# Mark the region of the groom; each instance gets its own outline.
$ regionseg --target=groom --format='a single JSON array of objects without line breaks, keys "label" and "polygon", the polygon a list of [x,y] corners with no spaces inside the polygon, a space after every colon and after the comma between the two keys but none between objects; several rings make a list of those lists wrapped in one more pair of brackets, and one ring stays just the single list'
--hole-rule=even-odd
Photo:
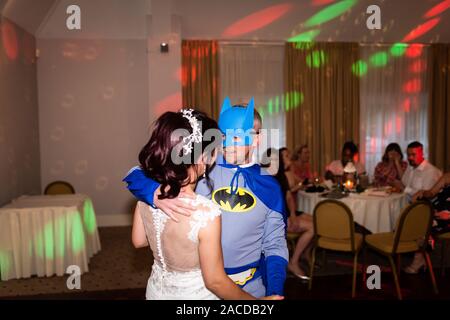
[{"label": "groom", "polygon": [[[225,271],[233,281],[249,293],[257,297],[272,295],[283,295],[284,286],[288,256],[285,234],[286,226],[286,218],[283,197],[280,187],[274,178],[262,172],[259,165],[251,162],[250,158],[254,147],[258,146],[259,138],[252,135],[241,134],[253,129],[253,125],[261,127],[260,120],[255,115],[253,98],[247,106],[231,106],[230,100],[226,97],[219,118],[219,127],[224,136],[223,144],[224,150],[223,156],[218,157],[217,164],[210,173],[210,178],[213,184],[213,192],[210,192],[205,179],[200,180],[196,188],[196,193],[209,197],[222,208],[222,246],[224,258]],[[144,172],[138,168],[134,168],[124,180],[128,183],[129,190],[140,200],[159,207],[163,210],[173,208],[173,199],[158,200],[155,196],[158,192],[159,184],[145,176]]]}]

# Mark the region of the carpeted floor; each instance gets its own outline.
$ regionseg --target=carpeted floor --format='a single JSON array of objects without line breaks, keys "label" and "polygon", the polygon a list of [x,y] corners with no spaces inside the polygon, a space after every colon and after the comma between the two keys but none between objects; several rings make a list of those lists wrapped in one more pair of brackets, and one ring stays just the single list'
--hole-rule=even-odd
[{"label": "carpeted floor", "polygon": [[153,260],[152,254],[149,248],[135,249],[131,243],[131,227],[114,227],[110,228],[99,228],[102,250],[90,260],[89,267],[90,271],[81,276],[81,290],[71,290],[67,289],[66,282],[68,276],[58,277],[57,276],[40,278],[36,277],[0,282],[0,297],[23,296],[45,294],[75,293],[79,294],[88,292],[145,288],[149,277]]},{"label": "carpeted floor", "polygon": [[[106,299],[110,300],[139,299],[144,299],[147,280],[149,276],[153,260],[150,248],[136,249],[132,246],[130,239],[131,227],[99,228],[102,250],[92,258],[89,265],[90,271],[81,276],[81,290],[68,290],[66,284],[67,276],[59,277],[19,279],[0,282],[0,299]],[[301,281],[290,273],[286,282],[286,299],[349,299],[351,287],[352,257],[346,254],[328,252],[325,260],[318,251],[318,260],[320,267],[315,273],[315,278],[313,290],[308,292],[307,284]],[[358,278],[358,299],[396,299],[392,278],[388,266],[387,260],[369,250],[366,263],[379,265],[382,270],[382,290],[368,290],[363,287],[360,274]],[[402,291],[406,299],[434,298],[428,274],[412,275],[401,274]],[[435,270],[441,293],[435,298],[442,299],[450,299],[450,274],[443,278],[439,277],[439,270]],[[439,266],[439,243],[432,254],[432,259],[435,266]],[[403,257],[402,265],[410,263],[412,255]]]}]

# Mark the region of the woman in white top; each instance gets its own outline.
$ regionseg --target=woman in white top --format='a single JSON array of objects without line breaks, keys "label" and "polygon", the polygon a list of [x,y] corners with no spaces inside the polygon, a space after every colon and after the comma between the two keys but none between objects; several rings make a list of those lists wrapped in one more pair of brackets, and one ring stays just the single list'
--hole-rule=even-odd
[{"label": "woman in white top", "polygon": [[[190,217],[180,216],[177,223],[160,210],[153,208],[142,202],[138,202],[135,210],[132,234],[132,241],[135,247],[144,247],[149,245],[154,255],[154,262],[151,275],[148,281],[146,295],[146,299],[194,299],[198,300],[209,299],[256,299],[235,284],[226,274],[224,270],[221,242],[221,227],[220,208],[210,200],[194,193],[197,182],[202,177],[208,179],[208,173],[215,160],[215,150],[211,148],[212,154],[207,154],[206,147],[212,143],[203,141],[203,134],[209,129],[218,129],[216,122],[200,112],[192,110],[182,110],[178,112],[167,112],[158,119],[151,137],[140,153],[139,158],[143,170],[150,177],[161,184],[159,199],[179,197],[180,191],[191,195],[190,199],[185,200],[198,209]],[[184,129],[188,136],[176,135],[176,129]],[[278,295],[265,299],[282,299]],[[177,159],[183,158],[183,163],[177,164]]]}]

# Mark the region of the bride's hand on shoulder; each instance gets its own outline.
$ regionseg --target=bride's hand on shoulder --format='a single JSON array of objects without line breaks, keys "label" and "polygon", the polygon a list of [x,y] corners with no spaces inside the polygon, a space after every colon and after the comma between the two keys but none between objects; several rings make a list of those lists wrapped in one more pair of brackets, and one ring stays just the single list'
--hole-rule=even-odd
[{"label": "bride's hand on shoulder", "polygon": [[196,195],[194,194],[189,194],[184,192],[180,193],[178,197],[173,199],[167,199],[169,198],[161,199],[157,198],[161,193],[159,187],[154,195],[154,202],[155,206],[161,210],[170,218],[176,222],[180,222],[179,221],[176,216],[179,215],[187,216],[187,217],[191,216],[194,212],[196,208],[189,203],[182,199],[195,199]]},{"label": "bride's hand on shoulder", "polygon": [[284,300],[284,296],[274,295],[270,295],[272,296],[266,296],[259,299],[257,300]]}]

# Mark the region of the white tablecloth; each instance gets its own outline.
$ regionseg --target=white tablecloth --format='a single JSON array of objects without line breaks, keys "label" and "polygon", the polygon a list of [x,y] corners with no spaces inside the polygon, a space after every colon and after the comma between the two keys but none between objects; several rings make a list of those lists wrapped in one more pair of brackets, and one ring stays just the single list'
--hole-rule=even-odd
[{"label": "white tablecloth", "polygon": [[25,278],[35,275],[42,277],[56,275],[61,276],[65,273],[68,266],[73,265],[79,266],[82,272],[87,272],[89,259],[101,249],[95,214],[91,200],[86,195],[77,194],[73,195],[29,196],[20,197],[0,209],[0,275],[2,280]]},{"label": "white tablecloth", "polygon": [[[337,200],[346,204],[351,210],[353,214],[354,221],[363,226],[373,233],[386,232],[393,231],[397,219],[401,213],[402,209],[407,205],[407,199],[405,194],[395,194],[385,197],[372,196],[365,194],[359,194],[351,193],[348,197]],[[311,214],[312,214],[315,207],[319,202],[324,200],[327,198],[320,197],[320,193],[307,193],[299,190],[297,197],[298,210]]]}]

